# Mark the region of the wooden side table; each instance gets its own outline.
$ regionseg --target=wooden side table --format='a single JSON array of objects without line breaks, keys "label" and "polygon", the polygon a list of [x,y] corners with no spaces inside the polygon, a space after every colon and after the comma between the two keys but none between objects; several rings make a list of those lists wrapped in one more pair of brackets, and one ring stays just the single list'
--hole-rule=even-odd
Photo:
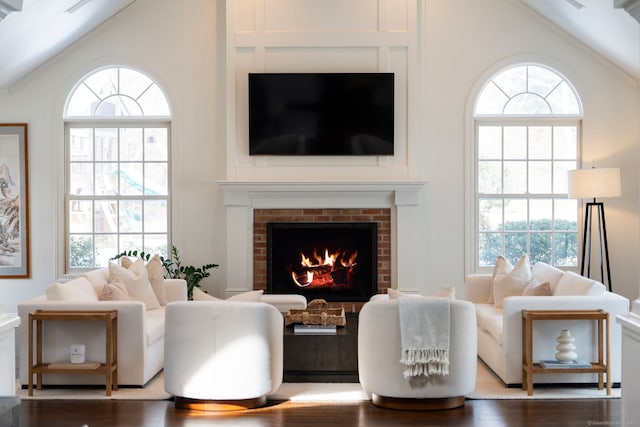
[{"label": "wooden side table", "polygon": [[[522,310],[522,388],[527,390],[528,396],[533,394],[533,373],[569,373],[573,374],[582,373],[597,373],[599,390],[603,390],[604,378],[606,373],[606,394],[611,395],[610,360],[610,317],[608,312],[600,310]],[[591,362],[591,368],[544,368],[538,363],[533,363],[533,353],[532,332],[534,320],[594,320],[598,322],[598,362]]]},{"label": "wooden side table", "polygon": [[[106,383],[106,395],[111,397],[111,390],[118,390],[117,379],[117,310],[97,311],[61,311],[37,310],[29,315],[29,374],[28,395],[33,396],[33,375],[36,374],[36,387],[39,391],[42,387],[42,375],[53,373],[76,374],[104,374]],[[105,363],[101,363],[96,367],[89,364],[81,364],[75,365],[71,363],[53,364],[44,363],[42,359],[42,322],[47,320],[82,321],[103,321],[105,325],[106,346],[105,351]],[[33,355],[33,341],[34,323],[35,321],[36,345],[36,360],[34,364]]]}]

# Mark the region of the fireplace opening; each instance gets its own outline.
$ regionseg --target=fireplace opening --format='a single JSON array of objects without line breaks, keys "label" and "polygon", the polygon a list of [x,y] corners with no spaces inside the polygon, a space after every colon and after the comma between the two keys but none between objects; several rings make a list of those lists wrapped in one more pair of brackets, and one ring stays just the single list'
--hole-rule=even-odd
[{"label": "fireplace opening", "polygon": [[377,290],[377,223],[373,222],[325,223],[321,222],[305,223],[295,223],[267,223],[267,292],[277,294],[294,293],[304,295],[308,301],[319,298],[335,302],[366,302]]}]

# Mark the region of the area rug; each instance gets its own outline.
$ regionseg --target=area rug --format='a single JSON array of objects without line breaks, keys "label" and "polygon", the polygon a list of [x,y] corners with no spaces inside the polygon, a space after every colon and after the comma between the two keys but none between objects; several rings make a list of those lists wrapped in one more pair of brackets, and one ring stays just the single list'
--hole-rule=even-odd
[{"label": "area rug", "polygon": [[[611,395],[607,396],[605,390],[600,390],[596,387],[563,387],[542,385],[534,387],[532,396],[528,396],[526,392],[518,388],[507,388],[484,363],[478,361],[477,370],[476,387],[474,391],[467,395],[467,399],[485,400],[498,399],[590,399],[621,398],[621,388],[612,388]],[[34,390],[34,395],[30,398],[26,389],[22,389],[18,383],[17,394],[21,399],[47,399],[130,400],[166,400],[173,397],[164,391],[164,377],[162,371],[143,388],[121,387],[110,396],[106,396],[104,387],[88,388],[45,388],[41,390]],[[274,393],[268,396],[270,401],[287,400],[294,402],[356,402],[370,399],[359,383],[283,383]]]}]

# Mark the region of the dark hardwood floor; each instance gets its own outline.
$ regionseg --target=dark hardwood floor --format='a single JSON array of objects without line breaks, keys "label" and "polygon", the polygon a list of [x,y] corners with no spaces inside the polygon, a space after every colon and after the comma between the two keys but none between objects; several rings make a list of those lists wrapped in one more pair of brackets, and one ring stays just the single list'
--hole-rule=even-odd
[{"label": "dark hardwood floor", "polygon": [[348,427],[361,426],[365,427],[422,426],[471,426],[490,427],[513,426],[521,427],[536,426],[546,426],[579,427],[620,425],[620,399],[594,399],[590,400],[467,400],[465,407],[451,410],[427,412],[417,412],[380,409],[367,402],[345,404],[270,402],[263,408],[232,413],[220,414],[175,409],[173,401],[51,401],[23,400],[17,410],[19,427],[53,426],[58,427],[117,427],[126,426],[139,427],[176,426],[193,427],[214,425],[225,426],[254,427],[280,426],[287,427],[314,426]]}]

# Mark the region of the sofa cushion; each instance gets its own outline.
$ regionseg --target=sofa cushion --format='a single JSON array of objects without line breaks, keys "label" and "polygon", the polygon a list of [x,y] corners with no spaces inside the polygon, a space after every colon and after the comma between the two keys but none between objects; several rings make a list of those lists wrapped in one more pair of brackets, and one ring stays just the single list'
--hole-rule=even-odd
[{"label": "sofa cushion", "polygon": [[161,308],[158,300],[154,293],[148,278],[148,274],[143,261],[140,258],[130,265],[128,269],[114,263],[109,263],[110,281],[117,279],[121,280],[127,289],[128,294],[134,299],[144,302],[147,310]]},{"label": "sofa cushion", "polygon": [[255,290],[251,291],[248,291],[233,295],[225,300],[232,301],[236,301],[255,302],[259,302],[261,297],[265,291],[262,290]]},{"label": "sofa cushion", "polygon": [[551,296],[552,294],[551,288],[549,282],[542,283],[537,279],[534,278],[526,287],[522,292],[522,296]]},{"label": "sofa cushion", "polygon": [[220,299],[209,294],[196,287],[193,290],[192,295],[192,299],[195,301],[218,300],[220,300]]},{"label": "sofa cushion", "polygon": [[546,263],[542,262],[537,262],[532,268],[532,273],[534,277],[541,283],[548,282],[552,293],[555,292],[556,287],[558,283],[563,276],[564,275],[564,271],[557,268]]},{"label": "sofa cushion", "polygon": [[506,258],[502,256],[498,256],[495,263],[492,274],[492,280],[487,301],[488,304],[494,304],[493,286],[496,280],[500,280],[508,273],[513,269],[513,265]]},{"label": "sofa cushion", "polygon": [[[145,265],[149,281],[160,306],[165,306],[168,302],[165,283],[164,280],[164,267],[159,254],[155,254]],[[140,258],[136,258],[122,257],[120,260],[120,265],[125,268],[129,269],[133,262],[142,259]]]},{"label": "sofa cushion", "polygon": [[479,303],[475,304],[477,321],[477,326],[491,335],[499,345],[502,345],[503,339],[503,310],[491,304],[483,304]]},{"label": "sofa cushion", "polygon": [[126,287],[122,281],[118,279],[114,279],[112,282],[105,284],[99,298],[102,301],[116,301],[133,300],[128,294]]},{"label": "sofa cushion", "polygon": [[497,275],[493,285],[493,291],[494,303],[497,308],[502,308],[504,298],[511,296],[520,295],[527,286],[533,277],[531,271],[528,255],[524,254],[513,269],[504,275]]},{"label": "sofa cushion", "polygon": [[100,269],[95,269],[84,273],[79,276],[84,277],[88,279],[92,284],[97,294],[100,295],[102,291],[104,285],[109,282],[109,273],[108,268],[98,268]]},{"label": "sofa cushion", "polygon": [[100,301],[94,287],[90,281],[85,277],[78,277],[66,283],[56,283],[48,287],[45,291],[48,300],[53,301],[70,301],[87,302]]},{"label": "sofa cushion", "polygon": [[602,296],[606,290],[604,285],[592,279],[582,276],[570,271],[566,271],[558,283],[553,294],[557,296],[569,295]]},{"label": "sofa cushion", "polygon": [[148,310],[146,313],[146,341],[147,346],[150,346],[160,339],[164,338],[165,324],[165,309],[160,309],[158,310]]}]

